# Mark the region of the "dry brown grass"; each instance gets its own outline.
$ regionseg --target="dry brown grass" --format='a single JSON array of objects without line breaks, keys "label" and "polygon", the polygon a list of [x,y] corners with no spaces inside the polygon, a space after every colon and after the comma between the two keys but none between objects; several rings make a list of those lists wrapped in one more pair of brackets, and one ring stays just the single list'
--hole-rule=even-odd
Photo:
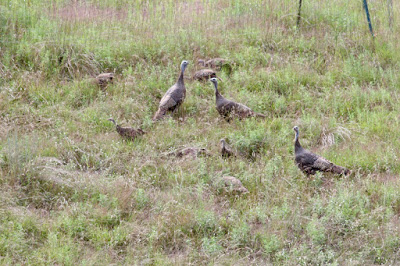
[{"label": "dry brown grass", "polygon": [[[391,32],[385,24],[386,10],[383,2],[369,1],[376,38],[375,43],[371,42],[360,2],[336,1],[304,1],[301,28],[295,28],[297,2],[264,0],[247,2],[218,0],[204,1],[50,1],[23,2],[12,0],[12,6],[0,6],[6,20],[0,19],[1,49],[0,82],[0,263],[9,264],[171,264],[263,265],[268,264],[345,264],[351,260],[357,264],[396,264],[398,255],[400,195],[397,182],[399,145],[398,60],[397,23]],[[183,58],[190,61],[188,75],[196,66],[197,58],[223,57],[232,60],[232,73],[218,72],[222,74],[221,93],[269,115],[265,121],[251,119],[227,123],[217,114],[212,85],[186,81],[188,95],[180,111],[155,125],[151,120],[160,98],[176,80],[179,64]],[[344,178],[320,174],[307,179],[293,162],[293,125],[300,126],[303,146],[353,170],[354,175]],[[132,142],[122,141],[108,120],[111,116],[124,125],[144,128],[148,133]],[[243,196],[224,193],[214,180],[226,175],[236,176],[250,192]],[[223,161],[218,151],[220,138],[226,138],[247,155]],[[180,159],[164,155],[183,147],[205,147],[211,155]],[[89,81],[99,73],[115,71],[115,82],[102,91]],[[395,18],[400,15],[397,1],[394,5]]]}]

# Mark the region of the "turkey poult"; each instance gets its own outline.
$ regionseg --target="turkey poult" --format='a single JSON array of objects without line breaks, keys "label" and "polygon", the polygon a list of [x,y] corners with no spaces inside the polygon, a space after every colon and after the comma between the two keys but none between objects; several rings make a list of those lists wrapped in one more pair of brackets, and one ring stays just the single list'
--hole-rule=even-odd
[{"label": "turkey poult", "polygon": [[222,182],[224,186],[224,190],[226,193],[241,194],[245,194],[249,193],[248,189],[247,188],[243,186],[242,182],[237,178],[232,176],[223,176],[220,182]]},{"label": "turkey poult", "polygon": [[236,155],[235,153],[230,146],[226,143],[225,139],[221,139],[220,142],[221,146],[220,151],[221,151],[221,155],[223,158],[227,158],[232,156],[236,157]]},{"label": "turkey poult", "polygon": [[174,85],[169,88],[162,98],[159,104],[159,107],[153,118],[153,121],[159,120],[163,118],[167,111],[175,111],[183,102],[185,98],[186,94],[186,89],[184,83],[184,72],[188,64],[188,62],[184,60],[181,64],[181,71],[178,80]]},{"label": "turkey poult", "polygon": [[141,129],[126,128],[122,127],[116,123],[114,119],[110,118],[109,121],[113,122],[116,127],[116,130],[120,136],[127,140],[131,140],[132,141],[138,136],[145,134],[145,132]]},{"label": "turkey poult", "polygon": [[94,80],[95,83],[100,87],[104,89],[109,83],[113,84],[114,74],[115,73],[103,73],[96,76],[96,78]]},{"label": "turkey poult", "polygon": [[204,67],[208,67],[219,70],[223,67],[221,66],[228,65],[230,61],[222,58],[214,58],[209,60],[200,59],[198,60],[198,64],[202,65]]},{"label": "turkey poult", "polygon": [[221,116],[225,118],[228,122],[230,121],[232,116],[236,116],[240,119],[250,117],[260,117],[265,118],[266,116],[262,114],[254,112],[248,107],[240,103],[237,103],[232,101],[225,98],[219,93],[218,88],[218,82],[216,78],[211,78],[210,81],[214,84],[216,99],[216,106],[217,110]]},{"label": "turkey poult", "polygon": [[216,78],[220,79],[222,81],[219,77],[217,77],[216,72],[214,70],[210,69],[202,69],[196,72],[195,73],[192,78],[193,78],[193,80],[201,81],[205,81],[211,78]]},{"label": "turkey poult", "polygon": [[300,170],[302,170],[305,174],[310,175],[314,175],[317,171],[326,172],[330,172],[336,174],[342,174],[346,175],[350,174],[350,170],[346,168],[336,165],[326,159],[307,150],[302,147],[299,141],[299,129],[296,125],[294,128],[295,134],[295,161]]},{"label": "turkey poult", "polygon": [[193,159],[194,159],[200,156],[209,156],[209,155],[208,151],[204,148],[190,147],[185,147],[187,148],[182,148],[172,152],[168,153],[169,156],[175,156],[178,158],[182,158],[189,157]]}]

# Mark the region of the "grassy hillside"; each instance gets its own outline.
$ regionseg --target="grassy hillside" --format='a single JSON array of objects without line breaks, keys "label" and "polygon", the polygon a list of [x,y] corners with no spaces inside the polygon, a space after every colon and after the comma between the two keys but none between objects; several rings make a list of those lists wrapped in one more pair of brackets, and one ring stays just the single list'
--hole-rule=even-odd
[{"label": "grassy hillside", "polygon": [[[287,264],[398,264],[400,241],[400,166],[398,158],[400,150],[400,82],[399,3],[394,1],[394,24],[391,30],[388,25],[386,1],[369,1],[376,38],[374,42],[369,34],[361,1],[303,1],[301,28],[296,28],[297,1],[239,1],[217,0],[202,1],[54,0],[1,0],[0,8],[0,264],[56,264],[73,265],[142,264],[146,265],[185,264]],[[186,74],[187,79],[198,67],[198,58],[224,57],[232,61],[232,73],[220,72],[220,89],[222,94],[269,116],[266,120],[252,119],[227,123],[217,114],[212,84],[186,81],[187,97],[179,112],[156,124],[151,119],[163,94],[177,79],[180,63],[184,58],[190,62]],[[293,125],[299,126],[303,146],[352,171],[352,176],[342,178],[322,173],[308,179],[294,164]],[[226,194],[216,180],[225,174],[238,177],[251,193],[241,196]],[[147,134],[133,142],[121,141],[109,117],[126,126],[143,127]],[[190,146],[207,148],[212,155],[195,159],[179,159],[166,156],[167,152]],[[225,137],[243,155],[226,161],[218,155],[219,141]],[[89,81],[98,73],[116,72],[115,82],[103,91]]]}]

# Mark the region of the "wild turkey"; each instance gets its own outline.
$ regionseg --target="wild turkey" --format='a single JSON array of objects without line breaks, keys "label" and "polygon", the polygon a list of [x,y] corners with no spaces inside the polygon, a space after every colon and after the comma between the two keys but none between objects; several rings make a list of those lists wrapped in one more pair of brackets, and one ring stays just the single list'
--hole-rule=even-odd
[{"label": "wild turkey", "polygon": [[211,78],[216,78],[220,79],[222,81],[219,77],[217,77],[216,72],[214,70],[210,69],[202,69],[196,72],[195,73],[192,78],[193,78],[193,80],[201,81],[205,81]]},{"label": "wild turkey", "polygon": [[227,65],[229,65],[229,60],[228,60],[221,58],[212,58],[214,59],[207,60],[207,61],[203,59],[199,59],[198,62],[198,63],[204,67],[209,67],[214,69],[221,70],[222,66]]},{"label": "wild turkey", "polygon": [[116,127],[116,130],[120,136],[127,140],[131,140],[132,141],[138,136],[145,134],[145,132],[141,129],[126,128],[122,127],[116,123],[114,119],[110,118],[109,121],[113,122]]},{"label": "wild turkey", "polygon": [[300,170],[302,170],[305,174],[310,175],[314,175],[318,171],[325,172],[329,172],[337,174],[342,174],[346,175],[350,174],[350,170],[346,168],[336,165],[326,159],[307,150],[302,147],[299,141],[299,129],[296,125],[294,128],[295,134],[295,161]]},{"label": "wild turkey", "polygon": [[188,62],[184,60],[181,64],[181,71],[178,80],[174,85],[169,88],[162,98],[159,104],[159,107],[153,118],[153,121],[159,120],[163,118],[167,111],[175,111],[183,102],[185,98],[186,94],[186,89],[184,83],[184,72],[188,64]]},{"label": "wild turkey", "polygon": [[221,143],[221,147],[220,152],[221,150],[221,155],[223,158],[227,158],[232,156],[236,157],[236,155],[232,148],[226,143],[225,139],[221,139],[220,142]]},{"label": "wild turkey", "polygon": [[102,73],[95,77],[94,81],[97,85],[103,89],[110,83],[112,84],[113,82],[114,77],[114,73]]},{"label": "wild turkey", "polygon": [[169,156],[174,156],[180,158],[188,157],[189,156],[193,159],[194,159],[200,156],[207,156],[209,155],[208,151],[204,148],[190,147],[185,147],[187,148],[182,148],[172,152],[168,153]]},{"label": "wild turkey", "polygon": [[249,193],[248,189],[247,188],[243,186],[242,182],[237,178],[232,176],[223,176],[220,180],[223,184],[224,188],[223,188],[226,193],[240,194],[244,194]]},{"label": "wild turkey", "polygon": [[218,88],[218,82],[216,78],[211,78],[210,81],[214,84],[216,99],[216,106],[217,110],[221,116],[225,118],[228,122],[230,121],[232,116],[236,116],[240,119],[250,117],[260,117],[265,118],[266,116],[262,114],[254,112],[248,107],[240,103],[237,103],[232,101],[225,98],[219,93]]}]

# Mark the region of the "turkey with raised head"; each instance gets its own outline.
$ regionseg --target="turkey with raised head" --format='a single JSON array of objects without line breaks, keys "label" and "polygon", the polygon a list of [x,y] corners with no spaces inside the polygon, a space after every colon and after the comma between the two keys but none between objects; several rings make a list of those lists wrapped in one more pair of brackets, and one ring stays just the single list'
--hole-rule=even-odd
[{"label": "turkey with raised head", "polygon": [[346,175],[350,174],[350,170],[344,167],[336,165],[324,158],[307,150],[302,147],[299,141],[299,129],[296,125],[294,128],[295,134],[295,161],[300,170],[302,170],[305,174],[310,175],[314,175],[317,171],[326,172],[330,172],[336,174],[342,174]]},{"label": "turkey with raised head", "polygon": [[184,72],[188,64],[188,63],[185,59],[181,64],[181,68],[180,75],[177,82],[169,88],[160,101],[159,106],[157,111],[153,117],[153,121],[159,120],[163,118],[167,111],[175,111],[183,102],[185,98],[186,94],[186,90],[184,82]]},{"label": "turkey with raised head", "polygon": [[215,92],[216,98],[216,106],[217,110],[222,117],[229,122],[233,116],[237,117],[240,119],[250,117],[260,117],[265,118],[266,116],[262,114],[254,112],[248,107],[240,103],[237,103],[233,101],[229,100],[225,98],[219,93],[218,88],[218,82],[216,78],[211,78],[210,80],[214,85]]},{"label": "turkey with raised head", "polygon": [[236,155],[232,148],[229,146],[225,140],[226,139],[221,139],[220,142],[220,149],[221,155],[223,158],[227,158],[232,156],[235,157],[236,157]]},{"label": "turkey with raised head", "polygon": [[120,136],[127,140],[131,140],[132,141],[138,136],[145,134],[145,133],[142,129],[138,128],[139,129],[130,128],[126,128],[122,127],[116,123],[114,119],[110,118],[109,121],[113,122],[116,127],[116,130]]}]

